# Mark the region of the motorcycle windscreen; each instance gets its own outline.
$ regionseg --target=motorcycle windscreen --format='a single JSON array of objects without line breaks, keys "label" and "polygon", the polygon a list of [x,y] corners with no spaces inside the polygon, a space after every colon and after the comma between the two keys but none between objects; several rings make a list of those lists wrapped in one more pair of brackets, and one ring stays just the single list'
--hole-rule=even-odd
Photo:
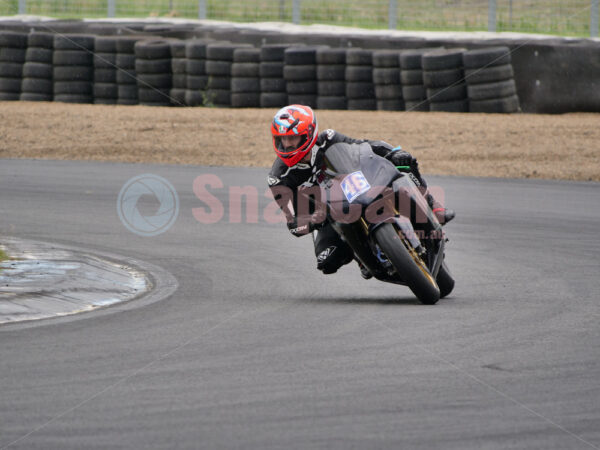
[{"label": "motorcycle windscreen", "polygon": [[326,163],[330,171],[335,173],[334,182],[330,189],[330,204],[341,202],[346,206],[354,204],[367,206],[388,188],[399,175],[394,165],[386,159],[375,154],[368,143],[358,144],[337,143],[326,150],[325,155]]}]

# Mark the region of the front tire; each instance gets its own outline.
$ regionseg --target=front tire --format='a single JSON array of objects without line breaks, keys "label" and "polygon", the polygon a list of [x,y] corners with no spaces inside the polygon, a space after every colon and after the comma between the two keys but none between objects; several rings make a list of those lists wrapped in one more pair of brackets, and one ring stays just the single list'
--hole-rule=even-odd
[{"label": "front tire", "polygon": [[440,298],[444,298],[451,293],[455,285],[455,281],[450,272],[444,260],[437,275],[436,281],[439,287],[440,291]]},{"label": "front tire", "polygon": [[416,253],[412,248],[406,246],[401,236],[394,226],[388,223],[381,226],[374,231],[375,240],[396,270],[402,277],[405,282],[421,303],[431,305],[435,304],[440,298],[440,290],[435,280],[430,273],[422,259]]}]

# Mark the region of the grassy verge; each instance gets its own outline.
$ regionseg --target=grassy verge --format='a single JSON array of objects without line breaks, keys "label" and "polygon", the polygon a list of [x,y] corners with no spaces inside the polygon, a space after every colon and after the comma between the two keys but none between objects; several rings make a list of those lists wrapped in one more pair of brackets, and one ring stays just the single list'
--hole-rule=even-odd
[{"label": "grassy verge", "polygon": [[[497,3],[496,15],[497,31],[507,31],[577,36],[590,36],[590,0],[571,0],[567,2],[556,0],[509,0]],[[488,2],[480,0],[422,0],[418,2],[411,0],[397,0],[396,15],[397,28],[406,30],[453,31],[485,31],[488,26]],[[389,0],[338,0],[327,2],[320,0],[302,0],[300,4],[301,25],[314,23],[361,27],[372,29],[387,29]],[[273,21],[292,22],[292,2],[285,0],[206,0],[206,15],[208,19],[242,22]],[[116,17],[169,17],[198,18],[198,0],[115,0]],[[94,18],[107,16],[107,0],[27,0],[27,14],[44,15],[59,18]],[[18,12],[18,0],[0,0],[0,15],[12,15]]]},{"label": "grassy verge", "polygon": [[[8,255],[0,248],[0,262],[10,259]],[[0,271],[2,271],[2,269],[4,268],[0,267]]]}]

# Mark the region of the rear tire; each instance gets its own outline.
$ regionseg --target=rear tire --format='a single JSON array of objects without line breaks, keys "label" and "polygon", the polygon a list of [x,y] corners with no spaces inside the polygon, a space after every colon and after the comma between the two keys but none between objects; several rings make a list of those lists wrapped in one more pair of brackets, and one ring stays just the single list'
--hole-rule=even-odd
[{"label": "rear tire", "polygon": [[416,254],[409,251],[402,242],[398,233],[392,224],[384,224],[375,230],[375,239],[396,270],[404,279],[411,290],[417,297],[421,303],[431,305],[436,304],[440,297],[440,290],[436,282],[433,278],[422,260]]}]

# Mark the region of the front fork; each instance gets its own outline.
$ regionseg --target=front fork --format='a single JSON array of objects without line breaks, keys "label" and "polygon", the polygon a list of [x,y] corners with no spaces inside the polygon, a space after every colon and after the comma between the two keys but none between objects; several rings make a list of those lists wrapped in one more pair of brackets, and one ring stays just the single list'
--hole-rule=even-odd
[{"label": "front fork", "polygon": [[[370,237],[377,228],[385,223],[393,223],[398,233],[402,243],[413,257],[421,259],[431,274],[435,278],[439,272],[443,259],[445,244],[444,234],[442,228],[423,197],[419,195],[415,196],[404,195],[417,209],[416,217],[422,216],[426,218],[424,229],[416,230],[408,217],[400,213],[394,204],[387,204],[388,211],[393,211],[394,216],[378,223],[368,224],[361,218],[366,235]],[[393,198],[396,199],[402,192],[407,193],[405,187],[396,188]],[[377,243],[371,240],[375,254],[381,253]],[[409,215],[413,214],[412,209],[404,212]]]},{"label": "front fork", "polygon": [[[399,178],[393,182],[393,195],[386,196],[379,205],[383,211],[388,211],[389,217],[378,217],[377,223],[368,223],[365,217],[365,210],[357,222],[351,223],[344,223],[331,221],[333,227],[348,243],[355,253],[356,258],[378,279],[388,278],[387,265],[378,255],[378,246],[371,237],[373,232],[382,224],[392,222],[399,232],[399,237],[409,252],[422,259],[433,277],[436,277],[443,260],[444,241],[442,228],[426,201],[412,181],[406,181]],[[425,225],[425,230],[415,230],[410,220],[413,204],[415,208],[415,216],[417,220],[422,220]],[[424,245],[421,239],[433,239]],[[395,204],[398,197],[403,203]],[[402,211],[398,210],[398,205]],[[418,235],[423,232],[423,236]]]}]

